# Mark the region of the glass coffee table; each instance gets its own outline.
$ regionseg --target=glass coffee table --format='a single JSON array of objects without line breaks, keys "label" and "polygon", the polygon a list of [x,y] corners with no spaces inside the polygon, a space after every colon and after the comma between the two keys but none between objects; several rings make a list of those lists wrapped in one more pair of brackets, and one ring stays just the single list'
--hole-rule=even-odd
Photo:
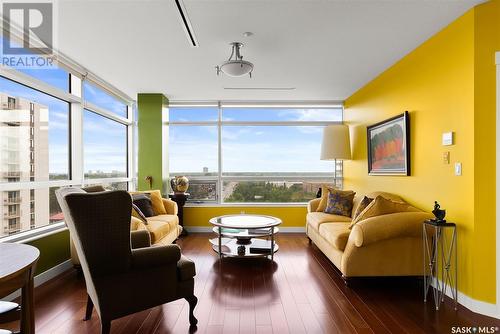
[{"label": "glass coffee table", "polygon": [[220,258],[225,257],[251,258],[262,257],[269,257],[272,261],[274,258],[274,254],[279,248],[274,239],[279,230],[278,226],[282,223],[281,219],[272,216],[248,214],[238,214],[234,215],[226,215],[212,218],[208,221],[214,226],[213,230],[218,236],[210,240],[213,250],[218,253]]}]

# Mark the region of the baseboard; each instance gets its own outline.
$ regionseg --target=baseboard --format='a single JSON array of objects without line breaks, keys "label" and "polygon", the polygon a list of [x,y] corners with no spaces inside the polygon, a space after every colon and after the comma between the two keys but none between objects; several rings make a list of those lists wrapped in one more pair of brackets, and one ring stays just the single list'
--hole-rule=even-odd
[{"label": "baseboard", "polygon": [[[470,297],[459,291],[458,291],[457,295],[457,299],[458,303],[473,312],[495,318],[500,319],[500,311],[496,304],[493,304],[477,300]],[[451,289],[446,289],[446,294],[449,298],[453,299]],[[434,303],[431,291],[429,294],[428,303]],[[442,284],[441,280],[438,281]],[[434,284],[431,285],[434,286]]]},{"label": "baseboard", "polygon": [[[212,232],[213,227],[205,226],[184,226],[184,227],[188,232],[193,233],[207,233]],[[281,233],[305,233],[305,227],[279,227],[280,234]]]},{"label": "baseboard", "polygon": [[[73,267],[71,259],[69,259],[41,273],[34,278],[34,286],[37,287],[61,274],[69,269]],[[11,301],[21,296],[21,291],[17,289],[17,291],[1,299],[7,301]]]}]

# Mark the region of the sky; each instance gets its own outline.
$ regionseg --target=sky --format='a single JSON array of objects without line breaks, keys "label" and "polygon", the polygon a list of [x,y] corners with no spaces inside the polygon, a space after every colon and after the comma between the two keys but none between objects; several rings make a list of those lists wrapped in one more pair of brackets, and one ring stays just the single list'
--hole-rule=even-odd
[{"label": "sky", "polygon": [[[299,172],[303,173],[316,172],[333,172],[333,162],[319,160],[322,135],[322,126],[257,126],[227,125],[222,127],[222,169],[224,173],[241,172],[253,173],[262,172]],[[216,172],[218,163],[217,150],[217,141],[218,131],[216,125],[199,126],[171,125],[169,131],[169,164],[171,173],[179,173],[202,172],[204,167],[208,167],[209,172]],[[341,112],[324,109],[301,109],[229,108],[223,110],[222,121],[244,122],[249,121],[341,121]],[[170,108],[170,121],[215,121],[218,117],[216,108]]]}]

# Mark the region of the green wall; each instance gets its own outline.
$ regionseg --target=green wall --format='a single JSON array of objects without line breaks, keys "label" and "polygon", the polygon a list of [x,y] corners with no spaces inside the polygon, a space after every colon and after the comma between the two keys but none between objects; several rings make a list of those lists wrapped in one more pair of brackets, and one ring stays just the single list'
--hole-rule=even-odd
[{"label": "green wall", "polygon": [[40,253],[40,257],[38,261],[35,276],[69,259],[70,257],[69,235],[69,231],[65,230],[60,232],[37,239],[27,243],[26,244],[33,246],[39,249]]},{"label": "green wall", "polygon": [[148,176],[153,176],[153,182],[152,189],[159,189],[163,191],[164,180],[168,176],[163,174],[164,165],[163,156],[163,135],[162,112],[168,103],[168,99],[162,94],[143,93],[138,95],[137,103],[138,107],[138,190],[149,190],[149,186],[145,179]]}]

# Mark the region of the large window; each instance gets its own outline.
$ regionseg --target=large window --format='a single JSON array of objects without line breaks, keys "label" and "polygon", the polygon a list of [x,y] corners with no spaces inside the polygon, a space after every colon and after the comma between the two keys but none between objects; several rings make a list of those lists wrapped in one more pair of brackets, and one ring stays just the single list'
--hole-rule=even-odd
[{"label": "large window", "polygon": [[[171,176],[186,175],[190,180],[190,202],[237,203],[302,203],[314,198],[321,184],[333,182],[335,164],[330,161],[321,161],[319,157],[323,127],[329,124],[342,122],[342,107],[327,106],[318,108],[290,107],[224,107],[223,102],[220,106],[206,107],[171,106],[169,110],[169,164]],[[336,165],[338,177],[342,175],[342,163]]]},{"label": "large window", "polygon": [[85,178],[92,179],[127,177],[127,126],[86,109],[85,108],[83,118],[83,139],[84,161],[84,170]]},{"label": "large window", "polygon": [[119,116],[126,118],[127,116],[127,104],[111,94],[89,82],[85,81],[83,84],[83,92],[86,106],[88,107],[90,105],[100,108],[113,113]]},{"label": "large window", "polygon": [[128,112],[132,103],[114,95],[107,89],[89,81],[82,80],[82,76],[62,66],[53,69],[11,70],[3,72],[0,76],[0,238],[18,238],[14,234],[40,228],[39,231],[61,227],[64,218],[54,192],[62,186],[86,186],[96,184],[101,184],[110,189],[127,189],[132,182],[130,168],[130,156],[133,114]]}]

